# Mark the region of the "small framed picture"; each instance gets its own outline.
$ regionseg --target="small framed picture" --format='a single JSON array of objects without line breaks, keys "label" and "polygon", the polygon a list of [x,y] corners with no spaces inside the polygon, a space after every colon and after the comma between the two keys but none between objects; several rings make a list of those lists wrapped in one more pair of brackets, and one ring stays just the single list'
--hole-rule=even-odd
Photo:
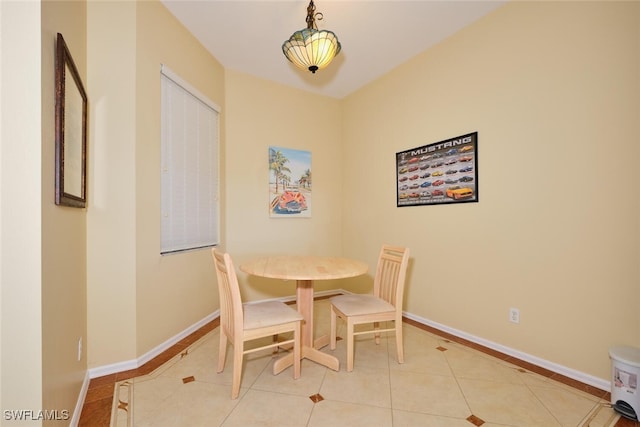
[{"label": "small framed picture", "polygon": [[431,205],[478,202],[478,134],[476,132],[396,153],[397,207]]},{"label": "small framed picture", "polygon": [[279,147],[269,147],[269,210],[271,218],[310,218],[312,205],[312,189],[311,156],[310,151]]}]

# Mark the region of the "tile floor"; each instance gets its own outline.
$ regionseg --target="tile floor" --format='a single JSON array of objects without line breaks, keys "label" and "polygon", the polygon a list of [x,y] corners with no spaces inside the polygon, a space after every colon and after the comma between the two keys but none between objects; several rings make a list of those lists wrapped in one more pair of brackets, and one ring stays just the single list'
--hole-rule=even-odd
[{"label": "tile floor", "polygon": [[[404,328],[405,346],[405,364],[397,364],[393,337],[376,346],[371,335],[357,336],[354,372],[345,372],[346,342],[340,340],[334,354],[340,359],[341,371],[335,372],[307,360],[303,361],[301,378],[293,381],[291,367],[275,377],[271,371],[274,356],[270,351],[247,355],[239,400],[231,400],[231,351],[229,347],[225,371],[219,375],[215,372],[218,350],[218,327],[211,325],[178,345],[146,368],[92,380],[81,418],[81,426],[274,426],[438,426],[543,426],[640,427],[639,423],[620,418],[608,405],[609,393],[553,374],[543,369],[407,321]],[[328,299],[316,301],[314,328],[317,336],[328,332]]]}]

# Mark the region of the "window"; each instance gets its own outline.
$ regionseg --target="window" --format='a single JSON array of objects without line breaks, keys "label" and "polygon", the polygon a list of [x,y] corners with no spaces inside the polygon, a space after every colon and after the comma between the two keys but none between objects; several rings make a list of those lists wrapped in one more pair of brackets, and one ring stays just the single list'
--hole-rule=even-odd
[{"label": "window", "polygon": [[212,246],[219,243],[219,196],[218,180],[219,158],[219,107],[185,82],[163,65],[161,69],[161,253],[164,254]]}]

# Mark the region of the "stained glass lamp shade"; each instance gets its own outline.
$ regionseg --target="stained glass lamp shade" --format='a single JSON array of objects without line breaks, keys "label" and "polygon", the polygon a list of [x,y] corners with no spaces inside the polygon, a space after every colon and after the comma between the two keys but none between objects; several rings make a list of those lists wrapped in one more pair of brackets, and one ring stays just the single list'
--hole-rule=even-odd
[{"label": "stained glass lamp shade", "polygon": [[315,6],[312,0],[307,9],[307,28],[295,32],[288,40],[283,43],[282,48],[283,52],[287,59],[301,69],[307,69],[313,73],[320,69],[325,68],[341,50],[341,45],[336,35],[332,31],[322,30],[318,30],[315,24],[315,17],[319,16],[318,20],[322,19],[322,13],[315,14]]}]

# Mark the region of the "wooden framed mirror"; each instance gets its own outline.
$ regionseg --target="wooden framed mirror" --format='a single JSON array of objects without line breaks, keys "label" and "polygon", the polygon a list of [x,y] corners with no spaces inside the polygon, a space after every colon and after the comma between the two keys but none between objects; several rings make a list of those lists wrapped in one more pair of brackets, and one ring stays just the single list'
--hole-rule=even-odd
[{"label": "wooden framed mirror", "polygon": [[62,35],[58,32],[56,46],[55,77],[55,175],[55,204],[82,208],[86,207],[86,168],[87,160],[86,156],[87,142],[87,97],[80,76]]}]

